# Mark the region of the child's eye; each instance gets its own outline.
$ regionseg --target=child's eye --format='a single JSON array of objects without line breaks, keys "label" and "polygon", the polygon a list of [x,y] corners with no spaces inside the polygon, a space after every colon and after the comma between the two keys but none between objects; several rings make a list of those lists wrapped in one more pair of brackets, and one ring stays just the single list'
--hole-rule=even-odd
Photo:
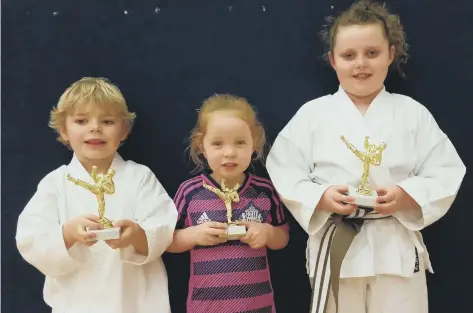
[{"label": "child's eye", "polygon": [[76,123],[81,125],[86,123],[86,120],[84,119],[76,119],[75,122]]},{"label": "child's eye", "polygon": [[241,140],[239,141],[237,141],[237,145],[244,145],[245,143],[245,141]]},{"label": "child's eye", "polygon": [[106,121],[102,121],[107,125],[112,125],[116,122],[115,121],[111,120],[104,120]]},{"label": "child's eye", "polygon": [[368,53],[368,54],[370,57],[374,57],[378,55],[378,52],[375,50],[370,50]]},{"label": "child's eye", "polygon": [[352,53],[347,53],[341,56],[344,58],[347,59],[352,59],[354,58],[354,54]]},{"label": "child's eye", "polygon": [[213,142],[212,145],[215,146],[221,146],[222,143],[220,142]]}]

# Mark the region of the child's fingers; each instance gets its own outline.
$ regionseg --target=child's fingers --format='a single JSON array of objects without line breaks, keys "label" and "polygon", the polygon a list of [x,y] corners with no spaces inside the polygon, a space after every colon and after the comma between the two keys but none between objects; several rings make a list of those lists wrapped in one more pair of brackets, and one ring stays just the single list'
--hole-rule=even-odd
[{"label": "child's fingers", "polygon": [[342,205],[341,212],[342,215],[348,215],[356,211],[357,209],[357,205],[353,204],[345,204],[347,205]]},{"label": "child's fingers", "polygon": [[353,204],[344,204],[337,202],[333,202],[331,207],[333,212],[338,214],[345,215],[351,214],[353,212],[357,209],[357,205]]},{"label": "child's fingers", "polygon": [[354,197],[350,196],[348,196],[341,194],[335,194],[334,196],[334,200],[337,202],[342,202],[349,203],[354,201],[355,200]]},{"label": "child's fingers", "polygon": [[226,229],[227,227],[228,226],[224,223],[216,222],[208,222],[204,224],[210,228],[219,229]]},{"label": "child's fingers", "polygon": [[227,229],[214,228],[210,228],[206,231],[207,233],[208,234],[214,236],[220,236],[225,234],[226,230]]},{"label": "child's fingers", "polygon": [[222,244],[220,243],[224,243],[228,240],[226,238],[222,237],[213,237],[212,240],[213,245]]},{"label": "child's fingers", "polygon": [[377,204],[375,205],[374,209],[379,213],[388,215],[394,213],[396,210],[396,203],[395,201],[391,201],[389,202]]},{"label": "child's fingers", "polygon": [[249,228],[253,222],[251,222],[244,220],[240,220],[236,222],[239,225],[245,226],[245,227]]},{"label": "child's fingers", "polygon": [[95,215],[91,214],[89,214],[82,217],[85,217],[83,218],[89,220],[93,222],[98,223],[99,221],[99,217]]},{"label": "child's fingers", "polygon": [[264,245],[260,243],[251,243],[253,244],[249,244],[251,248],[255,249],[259,249],[264,247]]},{"label": "child's fingers", "polygon": [[241,239],[241,241],[245,243],[249,243],[253,241],[255,236],[255,233],[252,231],[248,231]]},{"label": "child's fingers", "polygon": [[89,242],[93,242],[96,237],[96,234],[92,232],[89,232],[82,227],[83,226],[78,225],[77,232],[78,241],[83,242],[81,243],[88,244]]},{"label": "child's fingers", "polygon": [[119,248],[120,244],[120,240],[118,239],[110,239],[112,240],[107,240],[106,243],[113,249],[115,249]]},{"label": "child's fingers", "polygon": [[387,194],[388,193],[388,189],[386,188],[378,188],[376,191],[377,194],[381,196],[383,196]]},{"label": "child's fingers", "polygon": [[383,195],[377,197],[376,202],[379,203],[386,203],[390,202],[394,200],[394,195],[390,193],[387,193]]},{"label": "child's fingers", "polygon": [[99,230],[103,228],[103,226],[101,224],[97,223],[94,222],[89,220],[85,220],[85,225],[81,225],[84,227],[82,228],[86,228],[94,230]]},{"label": "child's fingers", "polygon": [[340,193],[344,193],[348,192],[348,188],[349,189],[347,185],[336,185],[332,186],[334,190],[335,190]]}]

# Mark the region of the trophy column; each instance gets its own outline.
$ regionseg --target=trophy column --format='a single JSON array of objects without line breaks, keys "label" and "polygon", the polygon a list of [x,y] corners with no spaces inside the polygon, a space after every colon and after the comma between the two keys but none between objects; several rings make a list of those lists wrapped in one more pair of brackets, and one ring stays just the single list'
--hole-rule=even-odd
[{"label": "trophy column", "polygon": [[226,224],[227,226],[225,235],[219,236],[228,240],[238,240],[246,234],[246,227],[243,225],[239,225],[235,222],[232,222],[232,202],[239,202],[239,196],[238,194],[239,184],[236,184],[234,188],[230,189],[226,187],[223,179],[221,183],[222,190],[211,186],[207,184],[203,180],[203,187],[216,194],[225,204],[227,221]]},{"label": "trophy column", "polygon": [[76,185],[86,189],[95,195],[98,203],[99,222],[104,228],[100,230],[96,230],[86,229],[87,232],[96,234],[96,237],[90,241],[103,240],[103,241],[120,238],[120,227],[113,227],[112,222],[105,217],[105,194],[115,194],[115,186],[113,181],[113,177],[115,173],[114,169],[109,169],[105,175],[96,173],[97,167],[93,166],[92,169],[91,176],[95,184],[90,184],[84,181],[71,177],[68,173],[67,179]]},{"label": "trophy column", "polygon": [[345,144],[349,150],[359,158],[363,165],[363,172],[360,185],[356,188],[353,186],[349,186],[348,195],[356,199],[351,203],[363,207],[372,208],[375,206],[378,195],[375,190],[372,190],[368,184],[368,179],[370,166],[380,166],[382,159],[382,154],[386,147],[385,142],[378,145],[369,143],[369,137],[365,136],[364,145],[365,151],[360,151],[352,144],[346,140],[344,136],[341,136],[341,139]]}]

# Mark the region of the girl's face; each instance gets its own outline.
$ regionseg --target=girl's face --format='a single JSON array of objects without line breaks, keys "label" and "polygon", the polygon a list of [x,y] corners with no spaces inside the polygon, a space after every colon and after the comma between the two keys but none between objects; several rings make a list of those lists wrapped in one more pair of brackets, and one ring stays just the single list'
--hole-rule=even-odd
[{"label": "girl's face", "polygon": [[373,99],[383,87],[384,83],[389,67],[393,60],[395,50],[394,46],[389,47],[389,43],[385,36],[383,28],[378,24],[369,24],[365,25],[360,25],[340,26],[337,31],[333,48],[333,50],[329,55],[330,62],[336,73],[341,86],[350,96],[355,102],[360,99],[369,98]]},{"label": "girl's face", "polygon": [[201,149],[212,171],[212,176],[219,184],[223,178],[227,187],[232,188],[237,183],[243,183],[244,177],[244,171],[249,167],[254,147],[251,130],[246,122],[232,114],[232,112],[218,111],[210,114],[208,121],[205,135],[203,138],[203,145]]}]

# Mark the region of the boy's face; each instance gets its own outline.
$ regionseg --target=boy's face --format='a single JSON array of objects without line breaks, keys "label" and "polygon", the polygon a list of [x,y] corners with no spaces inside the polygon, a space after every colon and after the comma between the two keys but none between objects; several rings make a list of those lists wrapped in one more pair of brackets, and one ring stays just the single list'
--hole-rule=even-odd
[{"label": "boy's face", "polygon": [[128,128],[123,118],[115,109],[93,104],[87,104],[78,107],[66,117],[65,126],[61,131],[61,137],[68,142],[79,160],[88,171],[93,166],[97,166],[99,170],[105,170],[110,166],[114,156],[121,142],[126,139],[128,132]]}]

